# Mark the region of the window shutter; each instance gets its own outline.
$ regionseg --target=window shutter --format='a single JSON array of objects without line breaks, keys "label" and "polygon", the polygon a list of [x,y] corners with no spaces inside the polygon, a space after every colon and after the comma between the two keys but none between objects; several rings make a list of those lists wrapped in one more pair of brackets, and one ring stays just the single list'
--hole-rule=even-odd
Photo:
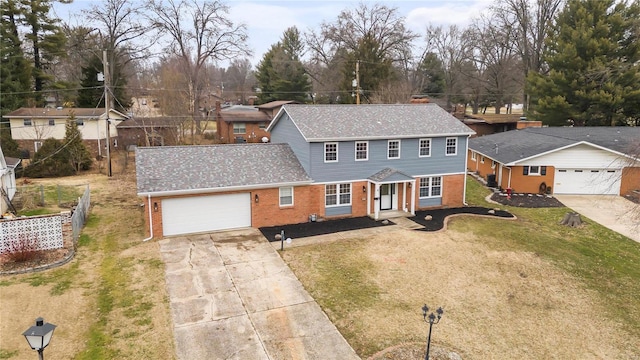
[{"label": "window shutter", "polygon": [[541,175],[546,175],[546,166],[542,166],[541,169]]},{"label": "window shutter", "polygon": [[529,169],[529,167],[527,166],[523,166],[523,175],[528,175]]}]

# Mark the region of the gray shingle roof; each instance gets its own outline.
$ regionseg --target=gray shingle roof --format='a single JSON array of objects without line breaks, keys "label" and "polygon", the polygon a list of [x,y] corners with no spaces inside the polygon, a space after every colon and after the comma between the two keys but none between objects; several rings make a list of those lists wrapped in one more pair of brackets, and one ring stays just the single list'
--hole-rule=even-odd
[{"label": "gray shingle roof", "polygon": [[469,149],[485,155],[503,164],[513,163],[547,152],[582,142],[588,142],[621,153],[628,153],[634,142],[640,141],[640,128],[636,127],[547,127],[543,128],[529,128],[488,135],[475,138],[469,140]]},{"label": "gray shingle roof", "polygon": [[289,115],[307,141],[311,142],[318,141],[359,139],[399,138],[421,137],[449,135],[469,135],[475,132],[436,104],[409,104],[349,105],[305,105],[287,104],[282,107]]},{"label": "gray shingle roof", "polygon": [[375,182],[392,181],[396,182],[401,181],[413,180],[414,178],[398,170],[391,168],[386,168],[370,176],[368,179]]},{"label": "gray shingle roof", "polygon": [[146,147],[139,147],[136,152],[137,190],[139,195],[150,193],[188,193],[226,190],[224,188],[248,188],[253,186],[268,187],[272,185],[298,183],[309,183],[312,182],[288,144],[233,144],[198,146]]},{"label": "gray shingle roof", "polygon": [[[78,118],[87,118],[85,117],[94,118],[99,117],[105,114],[104,108],[27,108],[23,107],[4,115],[4,117],[11,118],[21,118],[25,117],[36,118],[67,118],[72,113]],[[109,111],[126,118],[127,116],[113,109]]]}]

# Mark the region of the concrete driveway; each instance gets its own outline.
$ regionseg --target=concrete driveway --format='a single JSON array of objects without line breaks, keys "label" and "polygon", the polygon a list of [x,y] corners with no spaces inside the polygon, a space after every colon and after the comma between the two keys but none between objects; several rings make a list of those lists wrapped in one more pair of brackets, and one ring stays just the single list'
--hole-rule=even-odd
[{"label": "concrete driveway", "polygon": [[634,203],[622,197],[613,195],[557,195],[556,198],[566,206],[594,221],[608,228],[634,240],[640,243],[640,205]]},{"label": "concrete driveway", "polygon": [[176,353],[178,359],[344,359],[360,359],[273,248],[256,229],[164,239],[160,241],[161,254],[166,266],[166,280],[174,326]]}]

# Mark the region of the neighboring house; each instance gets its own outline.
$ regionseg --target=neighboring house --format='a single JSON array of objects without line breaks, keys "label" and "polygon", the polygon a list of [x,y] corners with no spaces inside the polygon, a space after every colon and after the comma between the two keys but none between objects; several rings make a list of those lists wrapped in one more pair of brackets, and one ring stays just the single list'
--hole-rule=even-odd
[{"label": "neighboring house", "polygon": [[452,207],[464,205],[467,141],[473,131],[435,104],[406,105],[285,105],[270,124],[271,144],[237,144],[201,146],[138,148],[136,158],[138,196],[145,197],[147,226],[152,237],[156,237],[244,227],[257,227],[299,223],[315,219],[368,216],[377,219],[390,214],[415,214],[416,209],[448,206]]},{"label": "neighboring house", "polygon": [[539,121],[526,120],[526,118],[519,114],[476,114],[474,115],[464,114],[462,121],[473,130],[476,132],[476,136],[480,136],[530,127],[542,127],[542,123]]},{"label": "neighboring house", "polygon": [[229,108],[221,109],[219,101],[216,105],[216,126],[217,140],[222,143],[243,143],[248,142],[252,143],[259,142],[265,142],[263,138],[269,139],[269,135],[266,129],[272,119],[264,112],[252,106],[233,106]]},{"label": "neighboring house", "polygon": [[1,183],[0,192],[0,215],[6,213],[10,208],[10,202],[13,198],[16,192],[16,185],[15,170],[22,160],[9,157],[5,158],[0,147],[0,179]]},{"label": "neighboring house", "polygon": [[120,140],[120,145],[124,148],[129,148],[132,146],[172,146],[178,144],[179,136],[179,119],[168,117],[152,117],[148,118],[140,117],[135,117],[121,122],[117,125],[118,133]]},{"label": "neighboring house", "polygon": [[496,185],[503,189],[511,189],[515,192],[528,193],[547,192],[557,194],[609,194],[624,195],[633,189],[640,189],[640,163],[638,159],[640,152],[640,128],[634,127],[546,127],[544,128],[529,128],[474,138],[469,141],[468,169],[489,180],[495,179]]},{"label": "neighboring house", "polygon": [[263,104],[257,106],[258,110],[263,112],[267,114],[271,120],[272,119],[273,119],[275,115],[279,112],[282,107],[283,106],[289,104],[300,104],[296,101],[286,100],[277,100],[279,101],[274,101]]},{"label": "neighboring house", "polygon": [[[22,149],[26,149],[33,153],[37,152],[47,138],[52,138],[60,140],[64,139],[66,121],[73,112],[84,142],[93,155],[102,155],[105,147],[107,117],[104,109],[90,108],[21,108],[3,116],[10,120],[10,125],[12,138],[17,142]],[[119,122],[125,120],[127,116],[115,110],[111,110],[109,115],[110,125],[110,137],[116,149],[118,145],[118,134],[116,126]]]}]

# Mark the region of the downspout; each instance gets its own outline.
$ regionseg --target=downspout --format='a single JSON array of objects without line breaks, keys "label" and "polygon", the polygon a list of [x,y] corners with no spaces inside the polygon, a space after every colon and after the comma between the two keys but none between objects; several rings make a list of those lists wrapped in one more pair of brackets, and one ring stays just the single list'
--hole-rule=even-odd
[{"label": "downspout", "polygon": [[[465,160],[464,170],[463,189],[463,205],[468,207],[468,203],[466,201],[467,178],[468,168],[467,169],[468,164],[469,150],[468,142],[471,135],[468,135],[466,143]],[[477,159],[476,161],[476,167],[477,165]]]},{"label": "downspout", "polygon": [[150,233],[150,237],[144,239],[141,241],[145,242],[150,240],[153,239],[154,234],[153,233],[152,213],[151,210],[151,197],[149,193],[148,195],[148,200],[147,209],[149,213],[149,221]]}]

